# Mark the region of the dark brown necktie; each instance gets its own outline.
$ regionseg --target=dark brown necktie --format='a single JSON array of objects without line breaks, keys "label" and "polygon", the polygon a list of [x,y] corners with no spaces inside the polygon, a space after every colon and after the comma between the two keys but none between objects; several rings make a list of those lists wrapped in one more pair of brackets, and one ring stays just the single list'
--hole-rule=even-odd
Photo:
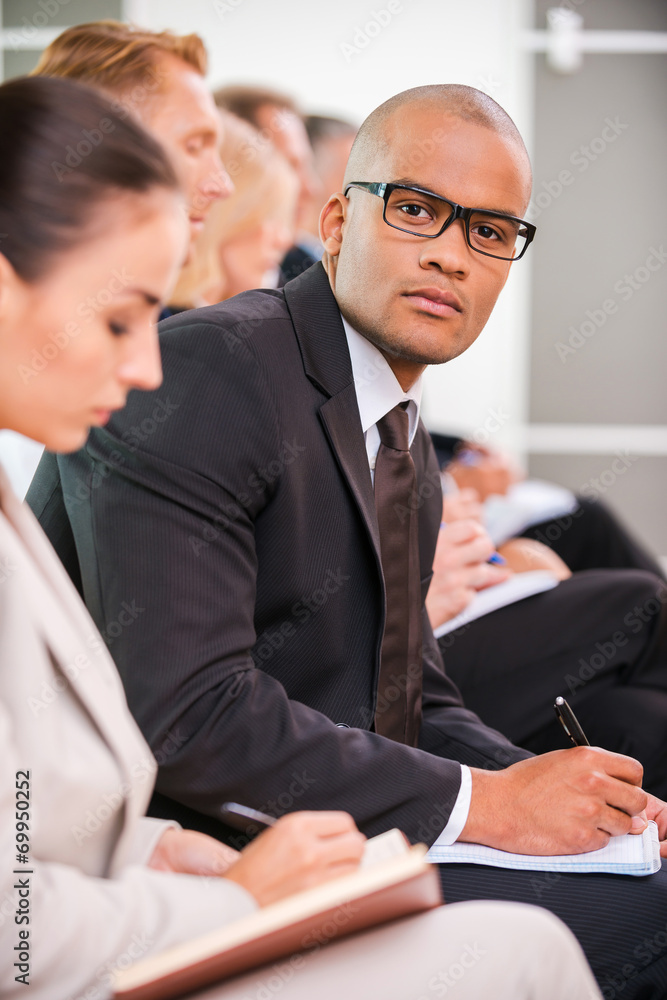
[{"label": "dark brown necktie", "polygon": [[386,617],[382,643],[375,716],[375,732],[401,743],[417,746],[421,717],[422,668],[422,634],[420,580],[418,541],[418,514],[416,474],[409,448],[409,420],[405,404],[400,404],[377,422],[381,443],[376,459],[374,485],[381,546],[381,554],[386,596]]}]

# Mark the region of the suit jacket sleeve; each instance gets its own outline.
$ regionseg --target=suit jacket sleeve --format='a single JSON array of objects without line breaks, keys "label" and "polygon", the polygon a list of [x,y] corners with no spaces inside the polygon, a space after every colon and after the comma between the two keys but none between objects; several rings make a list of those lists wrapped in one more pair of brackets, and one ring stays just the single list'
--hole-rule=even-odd
[{"label": "suit jacket sleeve", "polygon": [[[0,994],[9,1000],[29,994],[33,1000],[50,1000],[54,997],[94,996],[99,1000],[110,996],[111,969],[182,942],[253,911],[257,905],[252,896],[236,884],[224,879],[208,879],[153,871],[138,865],[126,866],[116,878],[92,877],[70,865],[30,856],[30,865],[16,864],[15,775],[26,764],[17,754],[9,712],[0,704],[0,806],[3,868],[0,889],[3,901],[0,928]],[[24,971],[13,964],[20,960],[14,948],[22,943],[18,932],[29,930],[29,991],[16,977]],[[30,924],[15,924],[14,914],[19,904],[20,881],[28,892]]]},{"label": "suit jacket sleeve", "polygon": [[[413,840],[424,839],[424,819],[437,811],[445,820],[459,795],[460,763],[394,743],[362,729],[340,729],[325,715],[289,697],[281,683],[255,666],[251,652],[257,636],[253,619],[258,572],[257,536],[261,533],[263,514],[280,480],[261,492],[247,487],[274,459],[279,445],[269,430],[277,425],[270,389],[247,349],[239,349],[234,380],[199,358],[200,371],[179,372],[179,377],[136,410],[132,403],[109,430],[93,432],[84,451],[58,461],[64,498],[77,541],[86,601],[120,669],[131,709],[160,764],[156,787],[161,793],[213,818],[225,800],[239,800],[275,815],[296,809],[346,809],[370,836],[396,825]],[[427,696],[439,720],[423,748],[446,751],[468,735],[480,747],[479,758],[487,759],[485,743],[509,744],[463,709],[456,688],[439,672],[439,658],[430,629]],[[187,338],[198,334],[197,325],[179,331],[185,360],[188,356]],[[210,434],[202,441],[200,412],[209,414]],[[58,484],[40,487],[46,503],[54,499]],[[236,439],[224,430],[233,415],[233,426],[244,430]],[[454,724],[449,744],[443,733],[450,715]],[[215,458],[220,447],[227,449],[224,464]]]}]

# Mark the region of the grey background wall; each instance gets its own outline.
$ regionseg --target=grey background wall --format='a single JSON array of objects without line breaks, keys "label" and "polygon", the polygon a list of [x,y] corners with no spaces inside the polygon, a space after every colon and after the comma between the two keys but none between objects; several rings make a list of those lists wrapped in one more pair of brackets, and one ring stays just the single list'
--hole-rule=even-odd
[{"label": "grey background wall", "polygon": [[[580,72],[562,77],[547,68],[543,54],[535,56],[534,187],[531,219],[540,227],[533,258],[529,393],[529,468],[532,473],[605,498],[658,553],[667,554],[667,323],[665,317],[667,277],[667,128],[667,55],[586,54]],[[667,4],[662,0],[587,0],[575,6],[584,18],[586,29],[667,31]],[[543,28],[549,0],[536,0],[535,25]]]}]

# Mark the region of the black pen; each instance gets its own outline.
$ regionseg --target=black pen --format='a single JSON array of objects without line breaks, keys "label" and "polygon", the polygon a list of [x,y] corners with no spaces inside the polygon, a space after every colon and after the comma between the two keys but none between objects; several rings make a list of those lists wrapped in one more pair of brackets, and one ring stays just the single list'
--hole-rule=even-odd
[{"label": "black pen", "polygon": [[566,733],[572,741],[575,746],[591,746],[581,727],[573,711],[566,700],[562,696],[558,696],[555,701],[554,708],[559,721]]},{"label": "black pen", "polygon": [[274,817],[255,809],[233,802],[225,802],[221,808],[224,822],[231,826],[244,832],[253,834],[274,825],[277,821]]}]

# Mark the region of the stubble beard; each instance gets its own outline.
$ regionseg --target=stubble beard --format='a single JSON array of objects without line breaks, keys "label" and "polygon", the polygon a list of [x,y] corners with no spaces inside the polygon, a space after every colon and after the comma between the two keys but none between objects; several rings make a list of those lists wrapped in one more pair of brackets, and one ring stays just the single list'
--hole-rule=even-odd
[{"label": "stubble beard", "polygon": [[417,346],[403,341],[400,332],[393,332],[388,321],[380,321],[370,324],[353,309],[347,308],[345,317],[353,328],[388,358],[395,358],[422,366],[442,364],[454,359],[466,350],[469,345],[458,346],[458,336],[453,344],[448,338],[444,327],[442,333],[442,340],[439,344],[440,350],[436,351],[434,344],[432,351],[419,350]]}]

